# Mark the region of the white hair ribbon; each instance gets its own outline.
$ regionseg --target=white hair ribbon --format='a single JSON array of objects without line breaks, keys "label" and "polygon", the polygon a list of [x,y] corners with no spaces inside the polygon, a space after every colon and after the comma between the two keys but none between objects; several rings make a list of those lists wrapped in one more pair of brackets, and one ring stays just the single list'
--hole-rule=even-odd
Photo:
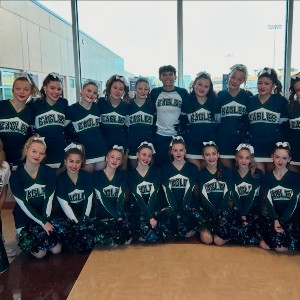
[{"label": "white hair ribbon", "polygon": [[266,73],[270,75],[272,74],[272,72],[271,68],[264,68],[263,70],[259,72],[259,76]]},{"label": "white hair ribbon", "polygon": [[76,143],[72,143],[70,144],[65,148],[64,149],[65,152],[71,149],[77,149],[81,151],[82,151],[82,146],[80,145],[74,144]]},{"label": "white hair ribbon", "polygon": [[300,72],[291,77],[291,79],[296,80],[296,79],[300,79]]},{"label": "white hair ribbon", "polygon": [[58,73],[52,72],[48,75],[50,75],[55,79],[59,79],[60,81],[59,74]]},{"label": "white hair ribbon", "polygon": [[124,152],[124,150],[123,146],[121,146],[115,145],[111,148],[115,150],[119,150],[123,152]]},{"label": "white hair ribbon", "polygon": [[46,148],[45,137],[34,137],[33,140],[35,141],[39,141],[43,143]]},{"label": "white hair ribbon", "polygon": [[245,148],[249,150],[251,154],[254,154],[254,149],[252,145],[243,143],[241,145],[240,143],[236,149],[238,151],[239,151],[243,148]]},{"label": "white hair ribbon", "polygon": [[141,143],[138,147],[139,148],[144,145],[145,145],[149,146],[152,150],[152,153],[155,154],[156,152],[152,143],[149,143],[145,141]]},{"label": "white hair ribbon", "polygon": [[205,146],[208,145],[212,146],[212,145],[216,147],[217,147],[216,143],[213,141],[209,141],[207,142],[203,142],[204,147]]},{"label": "white hair ribbon", "polygon": [[129,85],[124,76],[118,75],[115,76],[116,80],[120,80],[121,81],[128,87]]},{"label": "white hair ribbon", "polygon": [[182,140],[184,143],[184,140],[182,136],[172,136],[172,140],[170,144],[171,147],[172,145],[174,140],[179,140],[177,141]]},{"label": "white hair ribbon", "polygon": [[290,147],[289,143],[287,142],[277,142],[276,145],[278,147],[282,146],[283,147]]},{"label": "white hair ribbon", "polygon": [[32,80],[31,82],[30,77],[28,73],[24,72],[23,73],[17,74],[16,78],[25,78],[28,82],[31,86],[32,84]]}]

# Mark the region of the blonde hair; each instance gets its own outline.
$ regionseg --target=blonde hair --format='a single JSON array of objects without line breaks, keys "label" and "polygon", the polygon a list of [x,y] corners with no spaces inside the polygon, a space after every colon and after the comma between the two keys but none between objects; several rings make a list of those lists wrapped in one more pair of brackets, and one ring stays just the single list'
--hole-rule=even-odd
[{"label": "blonde hair", "polygon": [[6,156],[4,150],[4,145],[1,139],[0,140],[0,168],[1,168],[5,167],[3,166],[3,162],[6,160]]},{"label": "blonde hair", "polygon": [[[30,145],[34,142],[38,143],[44,146],[46,150],[46,145],[42,138],[39,134],[34,134],[34,135],[29,138],[28,138],[23,147],[22,151],[22,155],[21,160],[25,160],[26,156],[26,151],[28,150]],[[44,160],[46,156],[47,155],[45,155]]]},{"label": "blonde hair", "polygon": [[[242,149],[236,151],[236,157],[238,153],[242,150],[248,150],[250,155],[250,160],[249,167],[250,173],[253,178],[256,178],[255,170],[257,169],[257,164],[254,158],[254,156],[251,152],[249,148],[245,147],[240,148]],[[235,164],[236,166],[236,170],[238,170],[238,165],[236,160]]]},{"label": "blonde hair", "polygon": [[19,74],[17,78],[14,80],[12,90],[14,90],[15,84],[17,81],[21,81],[28,82],[30,84],[31,88],[31,95],[32,97],[36,97],[36,96],[40,95],[39,89],[32,78],[29,74]]}]

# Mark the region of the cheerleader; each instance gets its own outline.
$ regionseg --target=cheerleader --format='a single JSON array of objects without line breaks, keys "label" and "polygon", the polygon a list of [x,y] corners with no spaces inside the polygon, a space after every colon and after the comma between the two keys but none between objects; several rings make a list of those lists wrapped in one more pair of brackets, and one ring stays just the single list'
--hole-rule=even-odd
[{"label": "cheerleader", "polygon": [[70,144],[65,149],[65,159],[64,161],[66,170],[59,175],[57,182],[56,196],[64,212],[71,224],[69,232],[65,237],[65,242],[72,248],[74,248],[82,252],[93,248],[94,242],[95,226],[91,226],[89,217],[91,212],[94,188],[92,175],[86,171],[81,169],[85,161],[84,149],[83,145],[77,144]]},{"label": "cheerleader", "polygon": [[21,248],[30,251],[32,255],[38,258],[44,257],[49,249],[54,254],[60,253],[61,246],[55,233],[55,228],[48,220],[51,214],[53,200],[55,189],[55,173],[53,169],[41,163],[46,155],[46,145],[43,138],[38,135],[34,135],[28,139],[23,148],[22,153],[22,159],[25,159],[25,164],[18,167],[16,171],[12,173],[9,181],[12,192],[16,202],[13,213],[19,244]]},{"label": "cheerleader", "polygon": [[199,172],[199,189],[201,206],[204,208],[205,228],[200,231],[200,237],[201,241],[207,244],[211,244],[213,242],[218,245],[223,245],[233,237],[231,230],[235,227],[233,223],[236,219],[233,211],[229,209],[230,205],[230,199],[232,188],[232,173],[230,169],[222,166],[219,159],[220,155],[217,146],[212,140],[208,142],[204,142],[203,153],[203,158],[206,163],[206,167]]},{"label": "cheerleader", "polygon": [[287,134],[287,138],[289,143],[291,147],[291,153],[292,159],[288,167],[291,171],[300,172],[300,72],[295,75],[291,77],[290,92],[288,110],[288,122],[289,126]]},{"label": "cheerleader", "polygon": [[1,138],[0,141],[0,235],[3,241],[3,243],[5,247],[6,253],[8,257],[12,257],[16,256],[16,251],[10,248],[5,242],[2,230],[1,210],[4,204],[6,198],[8,186],[8,183],[11,172],[10,171],[10,167],[6,160],[5,159],[5,153],[3,149],[3,144]]},{"label": "cheerleader", "polygon": [[97,85],[94,81],[88,80],[83,86],[81,93],[81,100],[67,108],[66,119],[66,123],[72,122],[71,126],[76,133],[76,137],[74,142],[84,145],[86,160],[83,169],[91,173],[95,171],[103,169],[106,165],[105,160],[105,156],[108,150],[100,127],[100,115],[99,108],[95,101],[98,97],[98,89]]},{"label": "cheerleader", "polygon": [[135,88],[135,95],[134,100],[130,102],[129,109],[128,127],[129,141],[129,157],[132,169],[136,169],[138,162],[136,154],[136,150],[142,141],[147,141],[153,144],[154,128],[154,120],[155,108],[153,104],[150,100],[149,93],[150,89],[148,81],[146,78],[140,78],[136,81]]},{"label": "cheerleader", "polygon": [[101,244],[114,246],[124,244],[130,244],[132,240],[130,229],[125,213],[125,195],[127,187],[127,176],[125,172],[119,169],[124,161],[124,150],[122,146],[114,145],[108,152],[106,156],[107,165],[104,169],[94,173],[94,185],[96,196],[99,201],[99,208],[97,214],[97,218],[101,220],[98,233],[95,241]]},{"label": "cheerleader", "polygon": [[216,138],[216,125],[219,118],[217,114],[217,101],[210,75],[205,72],[200,72],[195,79],[192,85],[189,101],[184,104],[182,111],[187,114],[188,122],[189,123],[187,132],[184,136],[187,148],[187,159],[198,167],[199,171],[203,166],[202,148],[203,142],[210,139],[215,140]]},{"label": "cheerleader", "polygon": [[183,139],[181,136],[177,136],[172,139],[170,146],[170,153],[173,161],[164,165],[162,168],[162,185],[169,207],[170,214],[174,217],[176,226],[173,230],[175,237],[190,237],[194,235],[199,228],[199,213],[197,205],[194,201],[193,194],[197,181],[197,167],[193,164],[185,160],[186,150],[185,144]]},{"label": "cheerleader", "polygon": [[259,198],[260,186],[261,188],[263,174],[261,170],[256,167],[256,163],[254,159],[254,148],[249,144],[240,144],[236,150],[236,169],[233,174],[234,187],[233,194],[233,199],[240,216],[240,225],[237,239],[244,244],[258,244],[257,225],[257,219],[261,214],[261,210]]},{"label": "cheerleader", "polygon": [[64,153],[64,149],[66,145],[64,132],[65,128],[65,116],[68,103],[66,99],[62,97],[62,83],[57,73],[49,73],[43,81],[43,85],[40,91],[42,97],[32,100],[28,103],[33,112],[35,119],[35,129],[42,137],[44,135],[47,146],[47,156],[44,163],[53,168],[57,169],[57,175],[63,170],[59,169],[63,163]]},{"label": "cheerleader", "polygon": [[105,140],[106,140],[107,146],[110,149],[117,144],[123,147],[125,152],[125,159],[122,166],[124,170],[127,168],[128,146],[128,141],[127,122],[128,114],[129,88],[126,79],[122,76],[117,75],[113,75],[107,80],[106,84],[106,88],[104,91],[105,96],[98,99],[98,103],[101,117],[101,127],[102,127]]},{"label": "cheerleader", "polygon": [[258,95],[249,98],[247,104],[247,108],[250,124],[250,142],[253,146],[255,150],[255,159],[259,168],[265,173],[271,172],[274,168],[274,166],[271,161],[270,154],[275,146],[275,143],[282,140],[281,126],[279,125],[283,122],[288,120],[284,113],[288,104],[288,100],[281,95],[282,89],[282,85],[278,78],[275,69],[265,68],[259,73],[257,85],[258,87]]},{"label": "cheerleader", "polygon": [[291,159],[291,149],[288,142],[277,142],[272,155],[272,159],[275,167],[274,171],[265,175],[263,181],[264,192],[266,199],[268,214],[269,218],[269,222],[265,222],[264,227],[261,228],[262,239],[259,244],[264,249],[273,249],[280,252],[283,252],[294,248],[296,240],[295,235],[295,225],[297,224],[299,217],[295,213],[299,199],[299,184],[300,178],[298,173],[288,170],[287,166]]},{"label": "cheerleader", "polygon": [[220,102],[220,125],[218,128],[218,134],[217,143],[219,147],[221,162],[227,168],[234,169],[234,163],[235,149],[240,143],[245,142],[246,137],[245,134],[246,128],[242,128],[247,122],[246,100],[253,94],[251,92],[241,88],[241,85],[246,83],[248,74],[247,67],[242,64],[236,64],[230,68],[230,71],[228,79],[228,85],[226,90],[223,90],[218,93],[218,97]]},{"label": "cheerleader", "polygon": [[30,75],[26,73],[22,73],[17,75],[12,87],[13,99],[5,101],[0,101],[0,136],[3,142],[7,161],[13,170],[15,170],[21,159],[21,150],[29,135],[31,135],[30,131],[30,127],[33,123],[33,114],[30,108],[26,104],[28,99],[35,96],[39,93],[38,89]]},{"label": "cheerleader", "polygon": [[136,229],[135,230],[137,238],[141,241],[149,241],[153,242],[159,240],[159,234],[156,229],[157,227],[157,213],[158,209],[157,200],[158,191],[161,184],[161,173],[158,168],[150,166],[155,151],[152,143],[145,142],[141,143],[137,149],[136,155],[138,160],[138,164],[135,170],[132,170],[129,174],[129,184],[130,190],[135,202],[132,205],[132,215]]}]

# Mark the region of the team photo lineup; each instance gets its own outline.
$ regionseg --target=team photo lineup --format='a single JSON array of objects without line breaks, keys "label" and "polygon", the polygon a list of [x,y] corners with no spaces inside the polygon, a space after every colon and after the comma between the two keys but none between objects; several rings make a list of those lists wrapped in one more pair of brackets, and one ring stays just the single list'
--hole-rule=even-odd
[{"label": "team photo lineup", "polygon": [[[0,213],[9,192],[15,200],[13,211],[17,242],[20,248],[38,258],[44,257],[48,252],[59,254],[65,247],[80,252],[90,251],[97,244],[113,247],[135,243],[153,243],[190,239],[206,244],[256,245],[262,249],[283,252],[300,247],[300,72],[291,77],[288,99],[283,96],[282,85],[274,69],[265,67],[257,74],[257,95],[247,90],[247,66],[238,63],[229,69],[227,88],[217,93],[214,89],[210,74],[204,71],[197,74],[188,91],[176,86],[176,68],[170,65],[160,66],[158,73],[162,86],[151,89],[147,78],[139,77],[135,83],[134,96],[130,98],[129,85],[125,77],[115,74],[107,80],[103,97],[99,97],[98,85],[94,80],[88,80],[83,84],[78,101],[70,106],[63,96],[63,85],[58,73],[50,73],[44,78],[42,88],[38,88],[30,74],[22,73],[17,75],[12,88],[13,98],[0,102]],[[8,256],[15,256],[17,252],[4,243]],[[5,237],[5,223],[3,229],[0,215],[0,234]]]}]

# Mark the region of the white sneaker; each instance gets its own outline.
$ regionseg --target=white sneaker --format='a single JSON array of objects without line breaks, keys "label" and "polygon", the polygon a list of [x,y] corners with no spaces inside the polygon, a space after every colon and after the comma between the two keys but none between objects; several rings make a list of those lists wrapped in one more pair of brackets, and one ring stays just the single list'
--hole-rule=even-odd
[{"label": "white sneaker", "polygon": [[8,257],[12,257],[16,256],[17,252],[16,254],[16,251],[11,248],[6,244],[5,240],[3,240],[4,248],[5,246],[6,253]]},{"label": "white sneaker", "polygon": [[187,238],[189,238],[195,235],[196,233],[196,231],[192,231],[188,232],[185,236]]},{"label": "white sneaker", "polygon": [[131,243],[133,239],[132,237],[124,243],[124,245],[128,245],[131,244]]}]

